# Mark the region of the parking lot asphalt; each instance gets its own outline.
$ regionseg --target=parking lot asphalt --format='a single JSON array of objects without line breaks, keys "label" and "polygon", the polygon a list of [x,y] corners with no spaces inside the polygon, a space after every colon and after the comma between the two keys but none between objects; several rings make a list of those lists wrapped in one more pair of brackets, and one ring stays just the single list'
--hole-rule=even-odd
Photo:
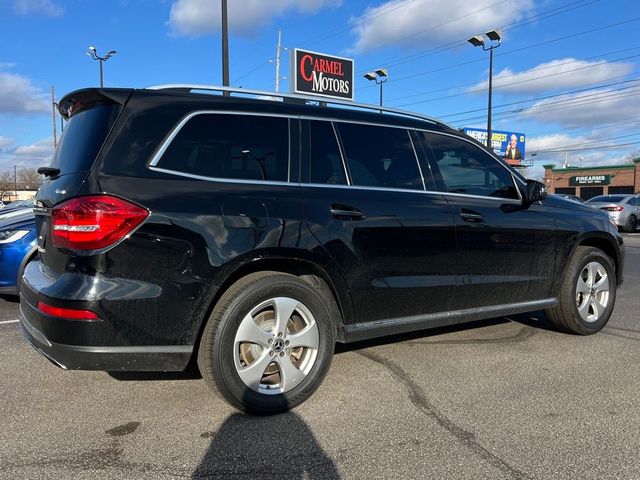
[{"label": "parking lot asphalt", "polygon": [[256,417],[240,414],[209,391],[196,373],[113,375],[102,372],[64,371],[55,367],[29,347],[19,331],[17,302],[0,298],[0,478],[133,478],[339,478],[636,479],[640,478],[640,234],[625,235],[627,250],[625,277],[610,324],[600,333],[586,338],[551,331],[542,314],[504,318],[338,348],[328,377],[314,396],[293,412],[271,417]]}]

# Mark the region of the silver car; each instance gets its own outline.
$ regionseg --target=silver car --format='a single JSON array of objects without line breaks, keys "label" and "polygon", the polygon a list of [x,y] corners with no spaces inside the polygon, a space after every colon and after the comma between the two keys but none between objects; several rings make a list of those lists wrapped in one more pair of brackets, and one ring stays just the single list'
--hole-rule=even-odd
[{"label": "silver car", "polygon": [[587,200],[586,205],[603,210],[607,211],[610,218],[619,228],[626,232],[632,232],[636,230],[638,222],[638,218],[640,218],[640,195],[614,195],[605,195],[597,196]]}]

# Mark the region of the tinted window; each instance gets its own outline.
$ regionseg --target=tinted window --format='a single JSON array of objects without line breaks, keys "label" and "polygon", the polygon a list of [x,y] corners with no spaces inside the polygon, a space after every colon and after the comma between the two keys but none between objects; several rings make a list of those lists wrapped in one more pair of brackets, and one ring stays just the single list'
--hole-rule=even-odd
[{"label": "tinted window", "polygon": [[207,177],[254,180],[288,181],[288,119],[244,115],[200,114],[190,119],[178,133],[158,163],[158,167]]},{"label": "tinted window", "polygon": [[426,138],[435,158],[442,182],[448,192],[505,198],[519,198],[510,173],[487,153],[475,146],[463,140],[448,136],[427,133]]},{"label": "tinted window", "polygon": [[391,188],[414,189],[423,190],[422,180],[413,148],[407,131],[403,129],[363,125],[341,123],[337,125],[343,145],[353,185],[364,186],[377,186]]},{"label": "tinted window", "polygon": [[52,161],[51,166],[60,169],[62,174],[86,171],[90,170],[98,152],[104,141],[120,110],[120,106],[113,104],[101,104],[74,114],[66,125]]},{"label": "tinted window", "polygon": [[323,121],[310,121],[310,156],[311,158],[309,179],[311,183],[328,184],[346,184],[347,182],[340,152],[336,137],[331,123]]},{"label": "tinted window", "polygon": [[626,196],[622,195],[601,195],[589,199],[588,201],[589,203],[594,202],[607,202],[616,203],[620,202],[626,198]]}]

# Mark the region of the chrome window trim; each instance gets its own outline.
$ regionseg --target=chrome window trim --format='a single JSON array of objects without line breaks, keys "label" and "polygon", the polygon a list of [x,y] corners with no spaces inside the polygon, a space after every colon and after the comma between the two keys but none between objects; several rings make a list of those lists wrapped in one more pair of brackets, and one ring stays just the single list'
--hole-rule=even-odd
[{"label": "chrome window trim", "polygon": [[177,135],[186,124],[190,120],[196,116],[201,115],[242,115],[247,116],[270,117],[285,118],[289,119],[287,124],[288,132],[288,142],[287,147],[289,152],[288,177],[290,174],[290,159],[291,157],[290,138],[290,118],[300,118],[297,115],[273,114],[258,112],[226,111],[228,110],[200,110],[189,113],[181,120],[177,124],[163,142],[148,164],[148,167],[157,167],[160,160]]},{"label": "chrome window trim", "polygon": [[[459,139],[470,144],[492,158],[497,164],[506,170],[513,178],[513,173],[509,169],[507,165],[492,156],[490,153],[483,150],[471,139],[466,138],[446,132],[439,131],[430,129],[426,129],[414,128],[413,130],[417,131],[421,131],[427,133],[443,135]],[[514,177],[516,181],[519,181],[522,186],[525,186],[526,184],[516,177]]]},{"label": "chrome window trim", "polygon": [[400,189],[384,187],[362,186],[331,184],[302,183],[261,180],[248,180],[201,176],[157,167],[149,167],[150,170],[182,177],[218,183],[225,183],[255,185],[269,185],[293,187],[327,188],[357,190],[420,194],[425,194],[445,196],[467,197],[491,200],[506,203],[520,204],[519,200],[496,197],[492,197],[427,190],[404,189]]},{"label": "chrome window trim", "polygon": [[149,170],[189,178],[219,183],[247,184],[256,185],[267,185],[290,186],[298,187],[301,185],[296,182],[290,182],[266,180],[254,180],[234,179],[223,177],[212,177],[204,176],[166,169],[159,167],[148,166]]},{"label": "chrome window trim", "polygon": [[[443,135],[461,140],[468,143],[489,157],[497,164],[503,168],[509,175],[518,194],[518,200],[521,204],[523,200],[521,190],[517,186],[518,179],[514,175],[512,171],[502,162],[493,157],[490,153],[483,150],[470,139],[444,132],[435,131],[427,129],[417,129],[415,130],[436,135]],[[479,198],[502,198],[500,197],[493,197],[476,195],[458,194],[453,195],[458,195],[469,196]],[[521,180],[519,185],[526,186]],[[515,199],[505,199],[508,200],[517,200]],[[442,192],[446,194],[450,192]]]},{"label": "chrome window trim", "polygon": [[[162,173],[200,180],[223,183],[287,186],[311,186],[315,188],[351,188],[361,190],[404,192],[437,194],[445,196],[466,197],[521,204],[522,198],[518,200],[514,199],[430,190],[426,190],[423,176],[423,190],[407,189],[399,189],[369,186],[356,186],[351,184],[351,180],[346,169],[346,160],[341,143],[338,139],[334,122],[352,123],[356,124],[405,129],[411,140],[418,167],[422,173],[409,130],[444,135],[462,140],[478,148],[471,140],[449,133],[436,130],[392,125],[383,122],[378,123],[309,115],[299,115],[248,111],[216,110],[198,110],[190,113],[180,120],[165,139],[146,167],[151,170]],[[191,118],[204,114],[220,114],[286,118],[291,119],[327,121],[331,122],[342,159],[348,184],[344,185],[273,181],[269,180],[251,180],[233,179],[221,177],[210,177],[186,173],[156,166],[163,155],[179,132]],[[514,180],[519,181],[505,165],[495,159],[493,159],[511,175]],[[288,175],[290,175],[291,145],[289,140],[288,148],[289,152],[289,167]],[[288,134],[290,140],[291,132],[290,121]],[[517,189],[520,197],[521,197],[520,189]],[[487,151],[483,153],[491,156]],[[520,184],[525,186],[521,180]]]}]

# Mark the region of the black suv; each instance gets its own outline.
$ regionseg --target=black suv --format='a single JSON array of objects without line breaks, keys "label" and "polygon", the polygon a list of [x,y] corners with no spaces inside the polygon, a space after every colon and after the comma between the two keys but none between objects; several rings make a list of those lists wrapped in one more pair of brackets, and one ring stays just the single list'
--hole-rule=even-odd
[{"label": "black suv", "polygon": [[51,165],[40,170],[48,177],[38,193],[36,206],[39,258],[26,266],[21,285],[22,330],[30,343],[54,363],[68,369],[178,371],[196,359],[203,377],[237,408],[256,413],[275,413],[291,408],[310,396],[328,371],[336,341],[345,342],[542,309],[559,328],[579,335],[600,331],[611,316],[623,268],[623,241],[605,213],[547,194],[543,184],[525,179],[470,138],[440,122],[419,115],[354,104],[315,102],[292,95],[275,98],[247,98],[251,92],[176,85],[143,89],[85,89],[68,94],[58,106],[68,123]]}]

